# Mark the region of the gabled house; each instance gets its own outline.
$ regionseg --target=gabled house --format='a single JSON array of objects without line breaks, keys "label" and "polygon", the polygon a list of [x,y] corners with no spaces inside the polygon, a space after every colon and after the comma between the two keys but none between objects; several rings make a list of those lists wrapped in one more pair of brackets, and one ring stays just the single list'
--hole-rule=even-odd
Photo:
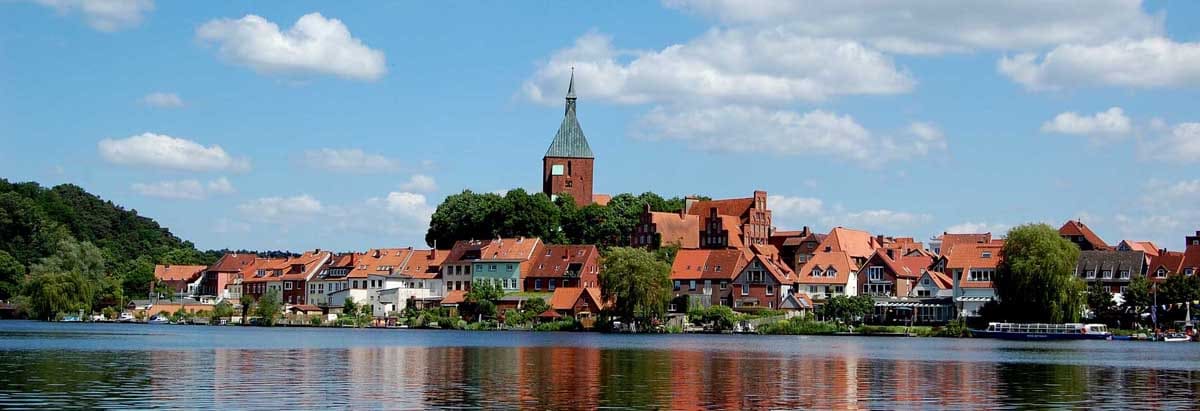
[{"label": "gabled house", "polygon": [[704,249],[679,250],[673,263],[670,277],[673,287],[672,311],[685,311],[690,307],[704,307],[719,305],[733,306],[731,288],[732,281],[748,263],[748,254],[742,250],[724,249],[716,250]]},{"label": "gabled house", "polygon": [[[867,320],[878,323],[943,323],[953,318],[955,311],[952,295],[952,282],[942,273],[929,270],[936,260],[922,249],[914,250],[903,247],[879,248],[858,271],[859,295],[871,295],[875,301],[875,311]],[[898,255],[905,250],[909,251],[904,255]]]},{"label": "gabled house", "polygon": [[930,251],[936,255],[945,256],[950,254],[954,247],[960,244],[989,244],[992,240],[992,235],[990,232],[984,233],[951,233],[945,232],[940,236],[934,238],[930,245]]},{"label": "gabled house", "polygon": [[[701,221],[700,247],[711,248],[739,248],[736,243],[740,243],[744,246],[768,244],[772,227],[771,212],[767,206],[767,195],[765,191],[758,190],[754,192],[752,197],[746,198],[711,200],[686,199],[684,210],[686,214],[700,217]],[[736,242],[733,236],[735,232],[741,237]]]},{"label": "gabled house", "polygon": [[833,228],[830,232],[817,247],[816,254],[834,252],[842,252],[852,260],[856,271],[877,249],[883,246],[876,238],[866,231],[845,228],[840,226]]},{"label": "gabled house", "polygon": [[996,293],[992,282],[1002,256],[1003,243],[999,241],[993,241],[987,244],[961,244],[954,247],[950,254],[946,258],[945,265],[947,272],[954,283],[954,301],[959,307],[959,313],[963,316],[978,316],[980,308],[989,302],[996,300]]},{"label": "gabled house", "polygon": [[562,287],[573,287],[594,288],[599,287],[598,275],[599,271],[599,250],[593,245],[546,245],[533,258],[523,279],[523,286],[526,291],[552,291]]},{"label": "gabled house", "polygon": [[283,274],[279,279],[281,286],[281,297],[283,303],[291,305],[303,305],[308,304],[307,282],[315,278],[320,269],[330,261],[332,255],[329,251],[315,250],[303,254],[297,257],[288,258]]},{"label": "gabled house", "polygon": [[243,270],[257,259],[257,255],[248,253],[226,253],[206,270],[199,294],[216,296],[218,301],[226,299],[236,301],[241,297]]},{"label": "gabled house", "polygon": [[332,257],[329,262],[319,269],[317,275],[308,282],[308,304],[324,307],[329,305],[329,294],[348,288],[349,284],[347,279],[350,272],[356,267],[356,263],[361,258],[361,254],[351,252],[338,254]]},{"label": "gabled house", "polygon": [[838,295],[857,296],[858,282],[858,266],[846,251],[826,251],[816,253],[809,261],[805,263],[797,273],[797,282],[800,292],[806,293],[815,303],[819,303],[831,297]]},{"label": "gabled house", "polygon": [[863,264],[858,273],[859,295],[869,295],[879,297],[888,297],[907,296],[911,295],[914,286],[923,273],[928,271],[933,262],[933,257],[923,255],[898,256],[896,253],[900,250],[888,249],[879,249]]},{"label": "gabled house", "polygon": [[1108,250],[1112,248],[1107,244],[1086,225],[1080,221],[1074,220],[1068,220],[1059,230],[1059,235],[1080,247],[1079,248],[1084,251],[1091,250]]},{"label": "gabled house", "polygon": [[1122,301],[1121,296],[1134,276],[1145,275],[1145,257],[1143,251],[1090,250],[1080,252],[1075,274],[1089,284],[1100,284],[1116,297],[1118,302]]},{"label": "gabled house", "polygon": [[446,292],[461,290],[468,291],[473,281],[490,281],[507,291],[523,291],[524,287],[522,280],[529,271],[533,261],[540,253],[544,253],[544,245],[539,238],[523,238],[500,238],[493,240],[464,240],[456,242],[441,265],[441,281]]},{"label": "gabled house", "polygon": [[208,267],[201,265],[156,265],[154,268],[154,274],[155,280],[163,284],[170,289],[174,297],[178,298],[183,297],[190,297],[198,294],[204,274]]},{"label": "gabled house", "polygon": [[440,273],[440,265],[447,257],[449,253],[444,250],[409,250],[405,259],[387,275],[372,275],[371,278],[383,282],[376,292],[375,305],[372,310],[378,317],[393,312],[400,312],[407,308],[410,302],[415,303],[419,300],[423,302],[441,298],[443,294],[442,282],[438,280]]},{"label": "gabled house", "polygon": [[1185,253],[1178,251],[1169,251],[1164,249],[1159,251],[1158,255],[1151,258],[1147,271],[1147,278],[1154,282],[1164,282],[1170,276],[1183,274],[1183,269]]},{"label": "gabled house", "polygon": [[927,271],[922,273],[909,296],[921,298],[926,297],[953,297],[954,289],[952,279],[944,273],[936,271]]},{"label": "gabled house", "polygon": [[585,319],[592,318],[607,306],[603,299],[599,288],[593,287],[560,287],[555,289],[550,300],[550,309],[560,316],[565,317],[572,317],[578,319]]},{"label": "gabled house", "polygon": [[677,213],[651,211],[649,204],[646,204],[639,222],[631,236],[630,244],[635,247],[641,247],[656,248],[668,245],[675,245],[682,249],[694,249],[700,247],[700,216],[688,214],[681,210]]},{"label": "gabled house", "polygon": [[370,305],[375,315],[382,315],[387,313],[378,301],[379,290],[386,288],[385,282],[389,277],[400,269],[411,256],[413,252],[412,248],[382,248],[369,250],[355,259],[357,264],[346,276],[347,285],[345,289],[329,292],[328,301],[328,308],[334,312],[340,312],[344,306],[346,299],[353,299],[354,303]]},{"label": "gabled house", "polygon": [[769,243],[777,248],[780,252],[780,257],[788,267],[797,270],[817,251],[820,244],[825,238],[826,234],[819,234],[812,232],[806,225],[799,231],[775,231],[769,239]]},{"label": "gabled house", "polygon": [[731,299],[733,308],[738,309],[763,308],[774,309],[780,307],[783,297],[793,293],[793,287],[797,279],[795,273],[782,261],[777,250],[772,245],[752,245],[748,250],[749,254],[748,261],[742,269],[734,278],[732,282]]},{"label": "gabled house", "polygon": [[1116,247],[1116,251],[1139,251],[1143,252],[1144,260],[1144,264],[1148,267],[1151,259],[1159,254],[1160,249],[1152,241],[1140,241],[1122,240]]},{"label": "gabled house", "polygon": [[288,267],[287,258],[256,258],[254,262],[243,269],[242,276],[242,294],[251,296],[254,300],[258,300],[269,291],[273,290],[277,291],[282,295],[283,284],[281,280],[284,272]]},{"label": "gabled house", "polygon": [[1200,245],[1188,245],[1184,252],[1183,260],[1181,264],[1181,270],[1183,275],[1188,276],[1200,275]]}]

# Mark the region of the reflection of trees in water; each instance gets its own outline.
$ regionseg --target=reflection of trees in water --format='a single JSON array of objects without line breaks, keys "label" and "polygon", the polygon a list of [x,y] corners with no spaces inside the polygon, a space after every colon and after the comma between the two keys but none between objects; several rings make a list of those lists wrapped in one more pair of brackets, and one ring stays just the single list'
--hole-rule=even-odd
[{"label": "reflection of trees in water", "polygon": [[1088,367],[1066,364],[1041,364],[1003,363],[998,365],[998,379],[997,384],[1001,391],[1002,401],[1006,404],[1020,407],[1027,406],[1066,405],[1081,406],[1115,406],[1123,404],[1129,406],[1159,408],[1194,407],[1195,395],[1200,392],[1200,372],[1191,371],[1104,367]]},{"label": "reflection of trees in water", "polygon": [[111,407],[142,402],[150,398],[149,356],[143,352],[104,352],[48,351],[5,351],[0,357],[0,407],[5,408],[19,403],[21,399],[39,400],[31,404],[46,408],[90,408]]}]

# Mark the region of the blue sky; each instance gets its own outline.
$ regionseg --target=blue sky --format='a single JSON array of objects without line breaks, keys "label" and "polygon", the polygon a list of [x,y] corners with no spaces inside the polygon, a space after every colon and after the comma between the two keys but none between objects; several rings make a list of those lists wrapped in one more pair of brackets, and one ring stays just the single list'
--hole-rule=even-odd
[{"label": "blue sky", "polygon": [[429,213],[448,193],[539,188],[540,159],[559,124],[569,67],[576,67],[580,121],[597,156],[596,190],[603,193],[651,191],[671,195],[748,196],[754,189],[767,189],[778,228],[847,226],[926,239],[945,230],[1000,232],[1017,223],[1081,218],[1112,244],[1122,239],[1153,240],[1165,247],[1181,248],[1182,236],[1200,227],[1200,114],[1195,110],[1200,80],[1200,4],[1189,2],[1111,0],[964,2],[913,1],[902,6],[824,2],[685,0],[622,3],[204,2],[43,0],[0,4],[0,177],[49,185],[71,182],[156,220],[203,248],[363,249],[369,247],[420,245]]}]

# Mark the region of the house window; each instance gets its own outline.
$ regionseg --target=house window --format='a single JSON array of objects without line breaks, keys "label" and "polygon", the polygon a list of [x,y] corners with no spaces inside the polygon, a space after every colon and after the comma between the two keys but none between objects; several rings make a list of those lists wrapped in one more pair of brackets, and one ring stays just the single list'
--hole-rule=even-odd
[{"label": "house window", "polygon": [[931,282],[929,278],[923,278],[921,282],[922,285],[924,286],[928,286],[932,283]]},{"label": "house window", "polygon": [[831,267],[825,271],[826,276],[829,277],[836,277],[837,273],[836,269],[835,269]]},{"label": "house window", "polygon": [[675,280],[674,283],[674,289],[675,291],[679,291],[681,287],[681,281],[679,280]]},{"label": "house window", "polygon": [[1127,290],[1127,286],[1120,286],[1119,290],[1121,294],[1125,294]]},{"label": "house window", "polygon": [[689,285],[689,290],[691,291],[695,291],[696,289],[696,281],[694,280],[690,280]]},{"label": "house window", "polygon": [[1166,276],[1166,270],[1162,268],[1160,268],[1155,272],[1156,278],[1165,278]]},{"label": "house window", "polygon": [[1130,279],[1130,271],[1128,270],[1122,270],[1120,271],[1119,272],[1119,278],[1122,279]]},{"label": "house window", "polygon": [[497,265],[495,264],[491,264],[489,268],[489,271],[493,272],[497,270]]},{"label": "house window", "polygon": [[551,166],[551,175],[555,176],[559,176],[564,175],[564,166],[560,164],[556,164]]},{"label": "house window", "polygon": [[534,284],[534,289],[536,290],[540,290],[541,288],[541,279],[535,279]]},{"label": "house window", "polygon": [[287,290],[292,290],[293,288],[293,283],[291,282],[284,282],[284,289]]},{"label": "house window", "polygon": [[715,267],[715,271],[717,272],[721,272],[721,267],[720,265],[716,265]]},{"label": "house window", "polygon": [[1110,270],[1102,270],[1101,273],[1101,278],[1106,279],[1112,279],[1112,271]]},{"label": "house window", "polygon": [[507,270],[508,272],[512,272],[514,269],[514,265],[512,264],[508,264],[507,266]]},{"label": "house window", "polygon": [[774,295],[774,286],[770,284],[766,285],[766,296],[767,294],[769,296]]},{"label": "house window", "polygon": [[745,284],[742,284],[741,294],[744,296],[749,294],[749,284],[743,283]]},{"label": "house window", "polygon": [[[983,282],[990,281],[994,273],[994,269],[971,269],[969,275],[969,281],[979,281]],[[1093,277],[1094,277],[1094,272],[1092,273]]]},{"label": "house window", "polygon": [[924,289],[920,289],[922,290],[917,290],[917,296],[920,297],[927,297],[931,296],[931,294],[930,290]]},{"label": "house window", "polygon": [[1194,268],[1187,268],[1184,270],[1184,274],[1187,276],[1192,276],[1194,273]]},{"label": "house window", "polygon": [[840,294],[844,293],[844,286],[835,286],[834,289],[835,293]]},{"label": "house window", "polygon": [[812,276],[814,277],[818,277],[822,276],[822,270],[818,268],[814,268],[812,271]]},{"label": "house window", "polygon": [[884,279],[883,266],[872,266],[868,268],[868,276],[870,281],[883,281]]},{"label": "house window", "polygon": [[992,255],[991,251],[983,251],[981,254],[981,258],[991,258],[992,256]]},{"label": "house window", "polygon": [[556,287],[556,280],[554,279],[550,279],[548,289],[550,290],[554,290]]},{"label": "house window", "polygon": [[720,283],[720,288],[721,290],[725,290],[726,289],[728,285],[728,281],[726,280],[722,280]]}]

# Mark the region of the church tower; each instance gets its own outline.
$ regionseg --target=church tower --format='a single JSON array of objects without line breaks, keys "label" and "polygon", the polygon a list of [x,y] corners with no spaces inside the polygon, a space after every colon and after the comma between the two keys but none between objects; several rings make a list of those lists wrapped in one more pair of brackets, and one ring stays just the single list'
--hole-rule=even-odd
[{"label": "church tower", "polygon": [[593,202],[593,174],[594,156],[576,117],[576,97],[574,89],[573,68],[566,98],[565,114],[560,126],[543,159],[543,192],[554,198],[557,194],[564,193],[571,195],[577,206],[585,206]]}]

